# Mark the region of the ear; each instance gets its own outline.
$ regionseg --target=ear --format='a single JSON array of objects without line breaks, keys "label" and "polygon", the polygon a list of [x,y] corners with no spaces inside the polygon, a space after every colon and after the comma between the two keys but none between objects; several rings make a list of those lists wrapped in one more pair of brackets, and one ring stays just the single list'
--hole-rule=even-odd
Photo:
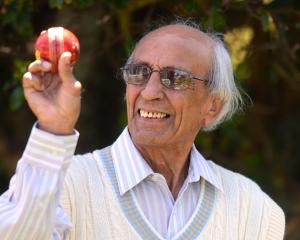
[{"label": "ear", "polygon": [[210,96],[210,100],[208,102],[205,118],[204,116],[204,126],[210,126],[212,122],[216,119],[222,109],[223,105],[223,101],[217,96],[214,95]]}]

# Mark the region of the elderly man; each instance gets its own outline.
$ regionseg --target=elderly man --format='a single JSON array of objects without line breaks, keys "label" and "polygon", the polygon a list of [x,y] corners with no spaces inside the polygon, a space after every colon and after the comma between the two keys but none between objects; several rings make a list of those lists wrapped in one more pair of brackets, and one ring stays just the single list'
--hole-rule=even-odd
[{"label": "elderly man", "polygon": [[126,96],[128,119],[128,126],[116,141],[109,147],[83,155],[72,157],[77,142],[78,134],[74,129],[80,110],[80,96],[81,84],[73,77],[69,63],[70,53],[64,53],[60,59],[58,76],[47,73],[52,66],[47,62],[37,60],[31,64],[23,79],[24,92],[29,105],[39,122],[34,126],[26,148],[7,192],[2,195],[0,203],[0,239],[117,239],[200,239],[204,240],[263,239],[283,239],[284,227],[284,213],[255,183],[243,176],[225,169],[210,161],[205,160],[193,144],[196,136],[201,129],[211,130],[226,119],[230,118],[241,102],[241,98],[233,80],[232,68],[229,56],[220,40],[193,27],[182,24],[174,24],[161,27],[149,33],[140,40],[126,64],[122,69],[126,86]]}]

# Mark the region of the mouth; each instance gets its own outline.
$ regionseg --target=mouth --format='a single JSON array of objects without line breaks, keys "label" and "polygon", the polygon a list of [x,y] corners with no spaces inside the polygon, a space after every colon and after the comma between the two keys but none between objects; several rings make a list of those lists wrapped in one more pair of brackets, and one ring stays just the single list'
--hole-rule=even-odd
[{"label": "mouth", "polygon": [[143,109],[139,109],[138,112],[139,116],[143,118],[154,119],[165,119],[170,117],[170,115],[166,113],[157,111],[147,111]]}]

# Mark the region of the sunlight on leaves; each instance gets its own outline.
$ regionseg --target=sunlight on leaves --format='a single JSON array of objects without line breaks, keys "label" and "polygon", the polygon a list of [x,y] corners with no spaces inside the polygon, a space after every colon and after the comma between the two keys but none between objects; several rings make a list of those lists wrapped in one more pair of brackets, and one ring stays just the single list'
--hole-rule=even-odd
[{"label": "sunlight on leaves", "polygon": [[230,46],[230,49],[233,66],[235,70],[236,70],[239,65],[243,62],[246,56],[248,51],[248,47],[250,44],[253,38],[254,34],[254,32],[252,28],[247,26],[248,27],[235,28],[231,31],[226,33],[224,37],[225,42]]},{"label": "sunlight on leaves", "polygon": [[275,0],[264,0],[262,1],[264,5],[267,5],[273,2]]},{"label": "sunlight on leaves", "polygon": [[273,18],[270,13],[266,11],[262,11],[259,15],[260,15],[260,19],[263,29],[264,32],[275,32],[276,30],[276,26],[274,22]]}]

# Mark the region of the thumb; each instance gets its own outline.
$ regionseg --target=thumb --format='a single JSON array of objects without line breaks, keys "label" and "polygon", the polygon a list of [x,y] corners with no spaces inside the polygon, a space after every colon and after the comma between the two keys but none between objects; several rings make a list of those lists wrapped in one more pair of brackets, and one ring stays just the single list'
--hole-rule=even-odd
[{"label": "thumb", "polygon": [[72,72],[73,66],[70,64],[71,54],[70,52],[63,52],[59,60],[58,66],[58,70],[59,76],[62,81],[62,84],[72,89],[74,95],[80,95],[81,86],[80,82],[76,80]]},{"label": "thumb", "polygon": [[64,84],[68,84],[68,85],[72,84],[73,85],[76,80],[73,75],[72,71],[72,67],[70,63],[71,55],[71,53],[69,52],[63,52],[59,60],[58,67],[59,76]]}]

